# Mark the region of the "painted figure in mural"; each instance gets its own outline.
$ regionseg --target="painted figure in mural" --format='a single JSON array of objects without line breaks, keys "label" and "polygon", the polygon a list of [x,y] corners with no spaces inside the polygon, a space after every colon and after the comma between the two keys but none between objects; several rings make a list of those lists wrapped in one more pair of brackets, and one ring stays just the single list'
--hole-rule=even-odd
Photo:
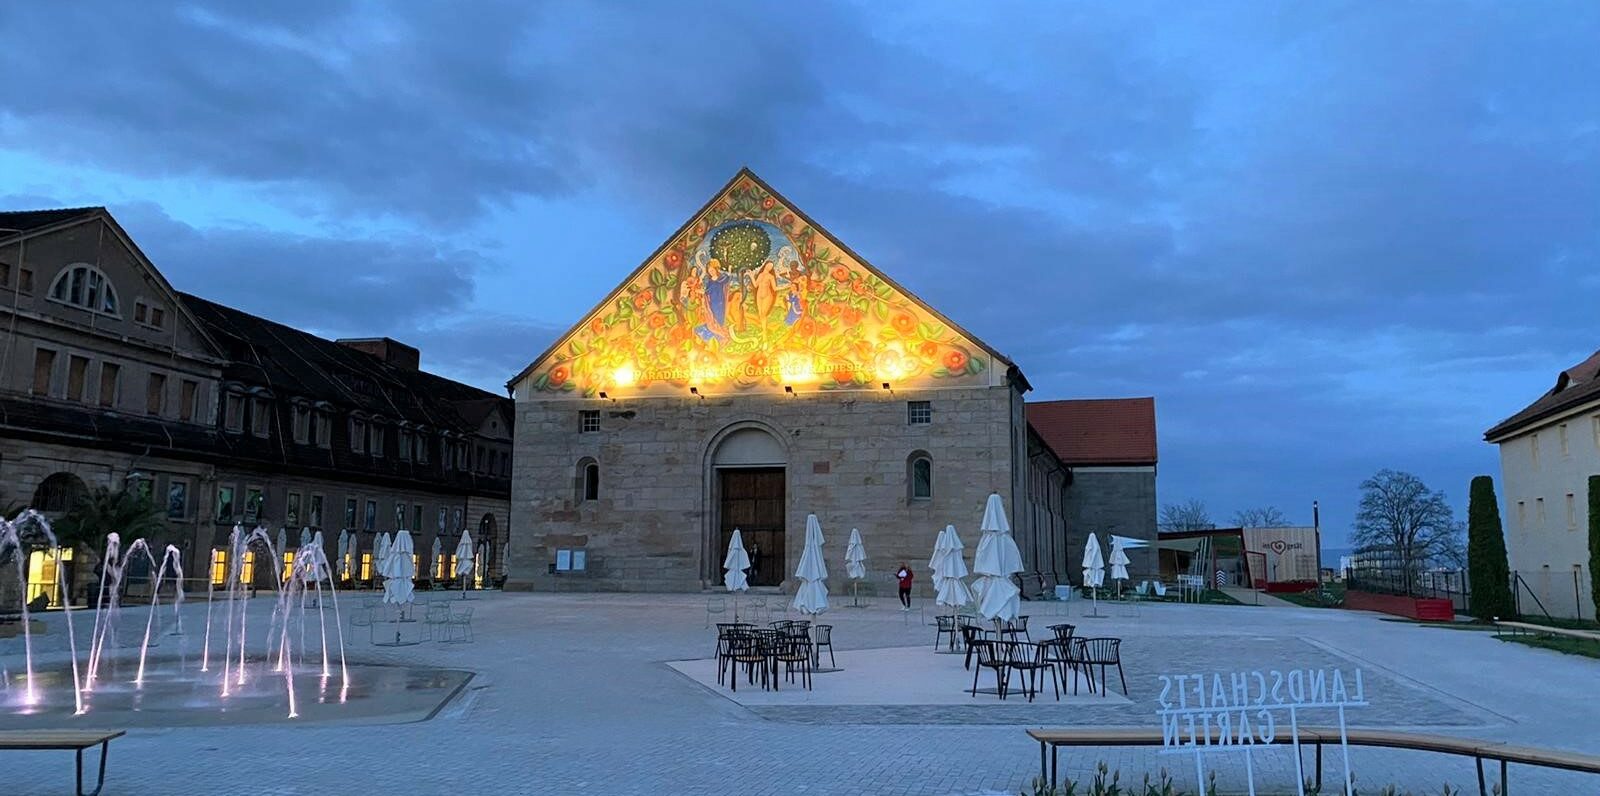
[{"label": "painted figure in mural", "polygon": [[785,274],[785,278],[779,282],[779,286],[785,297],[788,308],[784,320],[786,325],[793,326],[804,314],[804,306],[802,294],[802,286],[805,282],[805,272],[800,260],[792,247],[786,245],[780,249],[778,254],[779,270]]},{"label": "painted figure in mural", "polygon": [[755,276],[753,282],[757,313],[758,324],[764,329],[768,322],[778,294],[778,282],[773,261],[768,259],[763,264]]},{"label": "painted figure in mural", "polygon": [[731,330],[743,330],[748,326],[744,306],[746,295],[744,275],[730,273],[726,288],[726,326]]},{"label": "painted figure in mural", "polygon": [[695,280],[697,286],[692,291],[699,300],[701,323],[694,330],[704,340],[725,340],[729,336],[726,328],[728,287],[733,278],[723,271],[719,260],[711,258],[706,264],[702,275],[698,266],[694,269],[696,273]]}]

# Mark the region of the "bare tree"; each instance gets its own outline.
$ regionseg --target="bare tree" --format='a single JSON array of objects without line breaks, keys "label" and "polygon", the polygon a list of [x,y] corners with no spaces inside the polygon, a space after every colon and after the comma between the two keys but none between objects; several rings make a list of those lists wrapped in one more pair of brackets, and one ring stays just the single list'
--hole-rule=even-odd
[{"label": "bare tree", "polygon": [[1243,509],[1234,513],[1232,521],[1235,525],[1244,528],[1271,528],[1284,527],[1290,524],[1285,514],[1276,507],[1269,505],[1264,507]]},{"label": "bare tree", "polygon": [[1356,518],[1353,540],[1357,545],[1390,558],[1400,570],[1406,592],[1411,593],[1418,570],[1436,558],[1447,556],[1459,547],[1459,528],[1443,493],[1429,489],[1419,478],[1409,473],[1384,468],[1361,483],[1362,496]]},{"label": "bare tree", "polygon": [[1198,499],[1191,499],[1181,504],[1166,504],[1162,506],[1159,523],[1162,528],[1169,531],[1186,531],[1211,529],[1215,527],[1210,517],[1204,502]]}]

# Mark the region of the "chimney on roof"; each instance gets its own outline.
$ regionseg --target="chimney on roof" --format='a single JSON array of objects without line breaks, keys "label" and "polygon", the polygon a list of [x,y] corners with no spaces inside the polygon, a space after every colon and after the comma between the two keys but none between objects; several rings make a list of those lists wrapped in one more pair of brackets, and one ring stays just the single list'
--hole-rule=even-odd
[{"label": "chimney on roof", "polygon": [[348,338],[335,340],[340,344],[376,356],[392,366],[413,371],[420,370],[420,353],[418,349],[387,337],[379,338]]}]

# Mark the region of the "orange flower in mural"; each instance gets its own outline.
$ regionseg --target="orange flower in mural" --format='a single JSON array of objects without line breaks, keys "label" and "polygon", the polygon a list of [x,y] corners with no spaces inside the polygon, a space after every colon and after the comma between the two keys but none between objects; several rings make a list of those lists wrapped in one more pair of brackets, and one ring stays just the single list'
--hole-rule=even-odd
[{"label": "orange flower in mural", "polygon": [[917,353],[924,358],[930,360],[936,357],[938,353],[938,345],[931,341],[924,341],[917,345]]},{"label": "orange flower in mural", "polygon": [[810,318],[802,318],[796,326],[799,333],[804,336],[812,336],[816,331],[816,323]]},{"label": "orange flower in mural", "polygon": [[850,371],[842,369],[836,369],[831,374],[835,382],[839,384],[845,384],[851,382],[855,376]]},{"label": "orange flower in mural", "polygon": [[649,306],[652,296],[648,291],[641,291],[634,296],[633,302],[634,308],[641,311]]},{"label": "orange flower in mural", "polygon": [[866,295],[869,291],[869,287],[865,281],[856,281],[852,286],[852,291],[858,295]]},{"label": "orange flower in mural", "polygon": [[824,283],[819,279],[812,279],[808,281],[808,291],[811,293],[821,293],[824,288]]},{"label": "orange flower in mural", "polygon": [[953,349],[946,354],[944,358],[943,363],[948,370],[952,372],[962,371],[966,368],[968,359],[966,354],[962,351]]},{"label": "orange flower in mural", "polygon": [[683,255],[681,251],[674,249],[667,252],[664,258],[665,263],[668,269],[673,270],[677,270],[681,265],[683,261]]},{"label": "orange flower in mural", "polygon": [[569,368],[564,364],[555,366],[550,372],[548,382],[553,387],[558,387],[566,382],[570,374]]},{"label": "orange flower in mural", "polygon": [[599,335],[605,331],[605,326],[602,319],[597,317],[590,322],[589,327],[592,334]]},{"label": "orange flower in mural", "polygon": [[845,307],[842,314],[842,319],[845,325],[850,326],[855,326],[861,323],[863,316],[862,312],[852,307]]},{"label": "orange flower in mural", "polygon": [[765,368],[768,363],[768,359],[763,353],[757,353],[748,359],[748,364],[754,368],[758,369]]},{"label": "orange flower in mural", "polygon": [[775,206],[775,201],[772,197],[768,196],[763,198],[762,203],[763,209],[770,209]]},{"label": "orange flower in mural", "polygon": [[832,277],[835,281],[842,282],[848,281],[850,277],[850,271],[843,266],[834,266],[830,273]]},{"label": "orange flower in mural", "polygon": [[703,237],[707,230],[707,225],[703,221],[696,224],[693,229],[693,234],[695,238]]},{"label": "orange flower in mural", "polygon": [[908,314],[902,313],[898,313],[893,317],[892,324],[894,329],[902,334],[910,334],[915,330],[916,322],[914,318]]},{"label": "orange flower in mural", "polygon": [[790,228],[794,225],[796,219],[792,214],[784,213],[780,218],[779,225],[786,230]]},{"label": "orange flower in mural", "polygon": [[656,329],[662,328],[666,325],[667,321],[666,317],[662,314],[658,312],[651,315],[649,319],[649,324],[651,328]]}]

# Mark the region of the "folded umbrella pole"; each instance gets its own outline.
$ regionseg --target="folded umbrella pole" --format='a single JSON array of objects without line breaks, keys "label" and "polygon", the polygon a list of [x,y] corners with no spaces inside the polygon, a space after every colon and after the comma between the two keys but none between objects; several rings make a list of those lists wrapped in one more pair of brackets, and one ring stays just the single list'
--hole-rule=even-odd
[{"label": "folded umbrella pole", "polygon": [[[951,608],[952,627],[958,623],[960,609],[973,601],[973,594],[964,580],[968,572],[963,556],[964,547],[954,526],[949,524],[939,537],[934,554],[934,580],[937,605]],[[955,648],[953,636],[950,645],[939,652],[948,653],[961,652]]]},{"label": "folded umbrella pole", "polygon": [[1005,623],[1014,622],[1020,613],[1020,591],[1011,576],[1024,570],[1020,552],[1012,536],[1001,498],[997,493],[992,493],[988,499],[980,528],[983,532],[975,557],[973,570],[978,576],[972,585],[979,613],[993,622],[997,632],[1003,629]]},{"label": "folded umbrella pole", "polygon": [[845,555],[846,571],[852,582],[852,607],[865,607],[860,603],[857,591],[858,582],[866,576],[866,552],[863,546],[859,530],[852,527]]},{"label": "folded umbrella pole", "polygon": [[1101,552],[1101,548],[1096,535],[1092,531],[1088,536],[1082,565],[1083,569],[1083,585],[1091,589],[1092,604],[1091,613],[1085,616],[1099,617],[1097,605],[1097,590],[1103,585],[1105,573],[1105,565]]},{"label": "folded umbrella pole", "polygon": [[725,586],[734,596],[734,621],[738,622],[738,594],[748,589],[748,578],[746,572],[751,564],[747,553],[742,544],[742,532],[736,528],[732,535],[727,553],[723,564],[725,572]]}]

